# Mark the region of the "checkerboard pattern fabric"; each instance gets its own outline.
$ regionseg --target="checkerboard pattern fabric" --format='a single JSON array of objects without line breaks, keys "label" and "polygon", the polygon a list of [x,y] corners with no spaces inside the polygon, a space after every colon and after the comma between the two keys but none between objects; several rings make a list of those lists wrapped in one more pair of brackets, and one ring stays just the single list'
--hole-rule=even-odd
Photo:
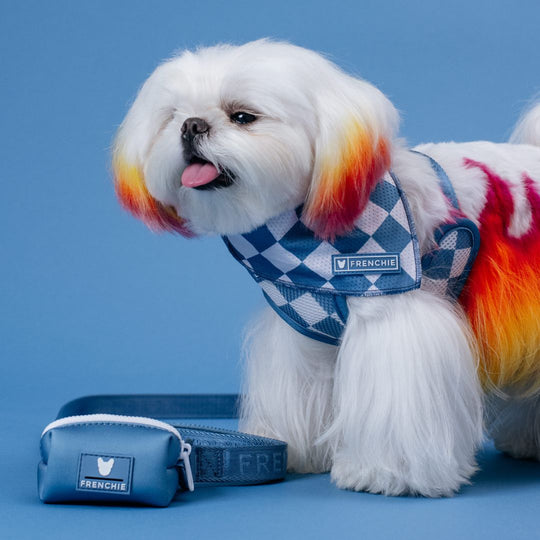
[{"label": "checkerboard pattern fabric", "polygon": [[279,315],[295,329],[309,336],[328,343],[336,344],[344,329],[348,314],[345,297],[325,292],[317,292],[289,286],[263,279],[255,278],[259,283],[268,302]]},{"label": "checkerboard pattern fabric", "polygon": [[[332,241],[324,241],[315,237],[314,232],[302,222],[302,207],[284,213],[271,219],[264,225],[249,233],[224,237],[225,242],[233,255],[261,286],[270,305],[291,325],[309,336],[332,343],[339,341],[347,316],[345,296],[370,296],[399,293],[418,288],[421,280],[421,270],[417,238],[408,204],[397,179],[393,174],[388,174],[376,186],[365,209],[352,232]],[[393,272],[336,274],[333,269],[332,255],[384,255],[397,254],[400,268]]]},{"label": "checkerboard pattern fabric", "polygon": [[422,269],[423,273],[422,288],[431,292],[454,299],[458,298],[465,284],[478,251],[479,245],[479,236],[477,227],[470,221],[466,219],[458,219],[456,223],[445,226],[439,230],[436,236],[437,248],[432,252],[422,256]]},{"label": "checkerboard pattern fabric", "polygon": [[[312,338],[338,345],[348,316],[346,296],[370,296],[401,293],[420,287],[453,300],[457,299],[466,281],[478,251],[480,240],[478,229],[470,220],[458,217],[453,223],[441,226],[435,233],[436,248],[420,259],[418,243],[408,202],[396,176],[391,172],[378,183],[353,231],[332,241],[322,241],[302,222],[302,207],[281,214],[250,233],[223,237],[230,251],[260,285],[268,302],[285,321],[298,331]],[[339,260],[340,255],[366,259],[386,256],[397,257],[399,261],[397,270],[378,273],[371,271],[338,272],[333,265],[333,259]],[[443,169],[430,157],[426,155],[439,178],[442,190],[456,211],[455,215],[460,215],[459,205],[450,181]]]}]

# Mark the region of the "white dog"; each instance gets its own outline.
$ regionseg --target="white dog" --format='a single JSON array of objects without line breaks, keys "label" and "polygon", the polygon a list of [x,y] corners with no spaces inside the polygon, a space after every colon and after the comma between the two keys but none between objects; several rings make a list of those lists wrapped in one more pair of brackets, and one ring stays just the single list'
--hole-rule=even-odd
[{"label": "white dog", "polygon": [[[202,234],[226,235],[229,247],[262,285],[272,306],[249,330],[242,425],[245,430],[289,442],[289,469],[301,472],[331,471],[332,478],[339,487],[394,495],[408,493],[435,497],[452,495],[476,470],[475,453],[482,440],[484,416],[499,448],[518,457],[540,458],[540,106],[522,118],[510,145],[485,142],[425,144],[412,153],[396,136],[399,116],[390,101],[371,84],[346,74],[319,54],[288,44],[262,40],[239,46],[218,46],[180,54],[159,66],[142,87],[118,133],[113,151],[116,189],[123,205],[153,228],[179,232],[187,236]],[[316,300],[329,301],[327,315],[345,328],[332,338],[333,331],[291,327],[283,313],[295,303],[286,298],[280,308],[278,297],[295,293],[286,267],[280,277],[257,274],[247,259],[264,251],[245,243],[252,231],[290,230],[294,223],[313,236],[307,242],[321,242],[320,274],[329,273],[319,291],[308,289],[302,309],[319,309]],[[402,266],[389,274],[397,279],[408,265],[412,286],[380,292],[375,285],[381,274],[354,272],[346,274],[352,284],[368,279],[373,286],[363,293],[332,293],[332,254],[343,254],[340,244],[365,233],[374,219],[374,191],[384,186],[400,200],[397,219],[404,227],[408,253],[390,254],[375,248],[375,264]],[[435,250],[437,229],[465,216],[480,228],[481,247],[458,303],[440,289],[434,276],[418,274],[418,258]],[[296,257],[273,243],[267,254],[275,256],[274,264],[286,266]],[[440,165],[450,178],[457,201],[442,186]],[[488,414],[483,413],[486,392],[490,396]],[[352,261],[367,265],[365,253]],[[367,231],[372,247],[376,233]]]}]

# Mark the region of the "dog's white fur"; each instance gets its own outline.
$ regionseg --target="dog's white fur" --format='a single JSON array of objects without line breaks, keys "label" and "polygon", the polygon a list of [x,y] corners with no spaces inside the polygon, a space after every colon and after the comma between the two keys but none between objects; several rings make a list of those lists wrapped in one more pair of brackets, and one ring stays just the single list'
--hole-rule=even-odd
[{"label": "dog's white fur", "polygon": [[[340,348],[309,339],[290,328],[270,308],[251,326],[246,343],[246,366],[242,426],[248,431],[288,441],[290,469],[302,472],[331,471],[333,480],[339,487],[389,494],[415,493],[430,496],[452,495],[475,471],[475,452],[483,438],[482,392],[477,375],[474,342],[465,316],[458,307],[426,290],[424,280],[422,289],[395,296],[348,299],[350,314]],[[294,208],[308,199],[323,159],[338,153],[335,131],[351,114],[374,133],[390,140],[392,168],[400,179],[412,208],[422,252],[432,247],[434,229],[450,213],[437,179],[425,157],[409,152],[396,136],[398,116],[392,104],[373,85],[347,75],[317,53],[284,43],[261,40],[238,47],[219,46],[181,54],[158,67],[143,86],[117,135],[115,152],[142,169],[147,189],[157,201],[174,207],[195,233],[226,234],[249,232],[283,211]],[[528,170],[533,178],[540,178],[540,140],[540,106],[523,119],[514,136],[511,144],[497,145],[487,142],[431,144],[418,147],[433,156],[449,173],[465,214],[476,223],[486,201],[486,181],[479,170],[462,166],[464,155],[487,163],[511,181],[516,207],[510,231],[518,237],[528,229],[531,216],[517,171]],[[180,145],[181,126],[188,117],[202,117],[211,127],[210,135],[200,139],[199,152],[217,167],[235,172],[233,186],[204,192],[181,186],[179,177],[186,166]],[[503,449],[520,456],[539,456],[538,399],[519,404],[500,400],[510,408],[492,430]],[[256,111],[260,118],[248,126],[237,126],[229,120],[230,113],[240,110]],[[535,420],[522,427],[517,419],[519,410],[525,408]]]}]

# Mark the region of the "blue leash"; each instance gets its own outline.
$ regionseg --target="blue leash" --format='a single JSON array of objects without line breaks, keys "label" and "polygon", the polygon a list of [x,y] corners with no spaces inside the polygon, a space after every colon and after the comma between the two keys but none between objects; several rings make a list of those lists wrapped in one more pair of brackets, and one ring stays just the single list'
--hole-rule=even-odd
[{"label": "blue leash", "polygon": [[56,418],[86,414],[104,413],[135,416],[147,416],[163,420],[172,419],[193,419],[224,418],[231,419],[238,418],[239,394],[120,394],[118,395],[104,395],[86,396],[75,399],[62,406]]},{"label": "blue leash", "polygon": [[281,441],[229,430],[179,423],[180,419],[237,418],[239,396],[235,394],[185,394],[181,395],[101,395],[82,397],[69,402],[61,408],[55,421],[45,428],[41,441],[42,460],[38,468],[38,486],[40,497],[44,502],[82,502],[142,504],[158,506],[167,506],[178,490],[191,491],[197,486],[210,485],[240,485],[261,484],[283,480],[286,474],[287,444]]}]

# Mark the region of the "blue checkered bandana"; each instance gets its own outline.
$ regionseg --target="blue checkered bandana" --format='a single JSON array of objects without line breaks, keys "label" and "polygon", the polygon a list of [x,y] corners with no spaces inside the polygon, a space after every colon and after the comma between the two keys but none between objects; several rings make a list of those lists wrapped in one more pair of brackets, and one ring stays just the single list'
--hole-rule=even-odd
[{"label": "blue checkered bandana", "polygon": [[[365,209],[351,232],[332,241],[318,239],[302,220],[302,207],[286,212],[271,219],[265,224],[249,233],[225,236],[224,240],[231,253],[260,285],[269,304],[289,325],[309,337],[331,344],[339,344],[348,315],[346,296],[374,296],[401,293],[419,288],[422,280],[422,265],[414,224],[407,200],[396,176],[391,171],[376,186]],[[430,268],[434,269],[428,280],[432,290],[457,297],[456,291],[462,287],[474,256],[472,235],[460,220],[460,228],[454,223],[449,230],[440,231],[445,242],[444,249],[438,249],[429,254]]]}]

